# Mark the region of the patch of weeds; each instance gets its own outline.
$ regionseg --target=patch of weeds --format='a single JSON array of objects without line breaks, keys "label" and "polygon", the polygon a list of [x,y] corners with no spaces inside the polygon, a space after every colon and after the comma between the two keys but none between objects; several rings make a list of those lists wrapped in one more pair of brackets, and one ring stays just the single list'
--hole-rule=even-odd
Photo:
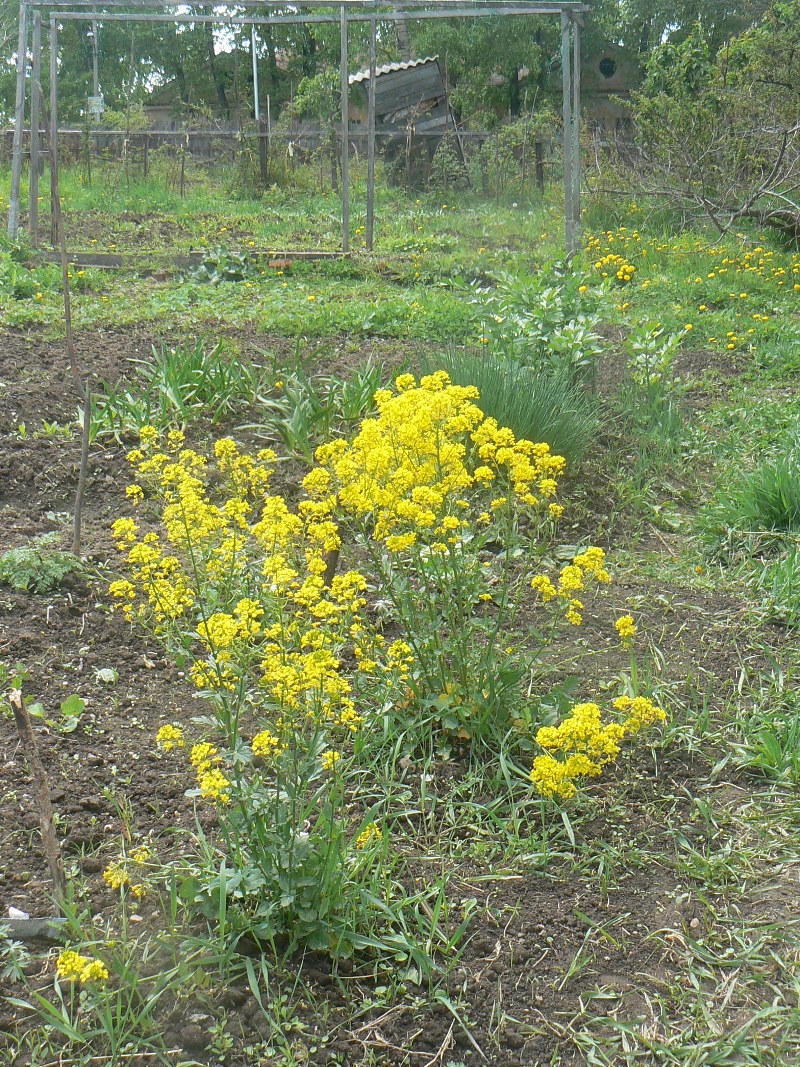
[{"label": "patch of weeds", "polygon": [[62,424],[56,421],[50,422],[43,420],[41,426],[34,430],[31,436],[35,439],[54,440],[67,440],[71,438],[75,431],[74,424]]},{"label": "patch of weeds", "polygon": [[621,391],[622,411],[634,432],[650,441],[674,441],[680,437],[683,427],[683,421],[678,405],[682,385],[675,372],[674,361],[680,349],[682,334],[668,334],[659,323],[645,322],[633,329],[626,339],[624,347],[628,362],[628,374]]},{"label": "patch of weeds", "polygon": [[740,710],[737,723],[742,740],[736,746],[737,762],[750,769],[769,778],[787,780],[794,783],[800,781],[800,697],[791,678],[777,669],[769,676],[761,678],[751,706]]},{"label": "patch of weeds", "polygon": [[585,276],[557,263],[538,274],[499,272],[492,276],[492,286],[474,285],[468,287],[469,302],[477,308],[475,315],[481,326],[481,342],[501,348],[524,364],[535,366],[547,365],[577,382],[593,382],[598,359],[606,347],[599,330],[603,310],[610,310],[606,290],[596,285],[588,285]]},{"label": "patch of weeds", "polygon": [[793,545],[788,549],[787,553],[769,562],[755,573],[752,584],[754,589],[761,593],[769,618],[790,628],[797,628],[800,624],[800,545]]},{"label": "patch of weeds", "polygon": [[46,593],[60,587],[68,577],[81,575],[83,571],[80,559],[72,553],[56,549],[51,547],[58,538],[56,534],[50,533],[36,538],[27,544],[7,551],[0,556],[0,581],[21,592]]},{"label": "patch of weeds", "polygon": [[161,428],[178,423],[185,425],[206,417],[213,423],[252,404],[263,384],[263,370],[225,351],[220,343],[209,346],[205,339],[174,346],[153,347],[153,360],[132,360],[139,378],[132,385],[117,387],[104,383],[103,390],[92,396],[91,438],[107,434],[118,439],[144,425],[152,425]]},{"label": "patch of weeds", "polygon": [[204,256],[202,262],[189,270],[187,276],[196,282],[205,282],[216,285],[222,282],[235,282],[258,276],[259,270],[249,254],[235,252],[223,247],[208,250]]},{"label": "patch of weeds", "polygon": [[12,938],[10,928],[6,926],[0,925],[0,978],[11,983],[16,983],[25,979],[25,968],[31,961],[31,956],[25,944]]},{"label": "patch of weeds", "polygon": [[289,370],[274,384],[272,396],[259,395],[256,399],[263,421],[240,427],[272,441],[280,440],[289,451],[311,463],[315,447],[328,437],[348,432],[375,409],[373,396],[383,383],[384,366],[368,362],[347,379],[330,376],[310,376],[296,358],[294,368]]},{"label": "patch of weeds", "polygon": [[44,705],[40,703],[35,703],[27,706],[28,713],[32,716],[42,719],[49,728],[60,734],[65,735],[72,733],[79,728],[86,705],[86,701],[77,694],[72,694],[59,704],[59,715],[48,719]]}]

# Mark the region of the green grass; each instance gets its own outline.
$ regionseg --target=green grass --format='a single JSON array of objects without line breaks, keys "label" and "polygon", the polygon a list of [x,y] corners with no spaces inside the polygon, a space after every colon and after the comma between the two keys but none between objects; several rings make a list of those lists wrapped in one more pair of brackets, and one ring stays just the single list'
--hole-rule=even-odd
[{"label": "green grass", "polygon": [[572,468],[582,458],[598,434],[599,417],[596,399],[564,374],[555,372],[547,367],[528,367],[490,349],[478,350],[464,350],[451,348],[426,357],[426,370],[431,371],[438,368],[447,370],[453,382],[463,386],[472,385],[478,388],[480,396],[477,402],[484,414],[493,418],[501,425],[510,427],[518,438],[548,443],[555,454],[564,456]]}]

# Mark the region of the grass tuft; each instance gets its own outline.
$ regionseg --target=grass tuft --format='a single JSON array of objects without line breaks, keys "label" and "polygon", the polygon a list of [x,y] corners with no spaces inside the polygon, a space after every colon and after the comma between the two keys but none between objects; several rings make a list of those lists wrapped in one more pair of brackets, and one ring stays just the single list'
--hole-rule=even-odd
[{"label": "grass tuft", "polygon": [[463,386],[474,385],[480,392],[479,407],[501,425],[510,427],[518,438],[548,443],[556,454],[563,455],[570,464],[575,464],[585,455],[599,429],[599,416],[596,402],[565,375],[540,367],[529,367],[496,353],[452,348],[424,360],[427,370],[445,369],[455,384]]}]

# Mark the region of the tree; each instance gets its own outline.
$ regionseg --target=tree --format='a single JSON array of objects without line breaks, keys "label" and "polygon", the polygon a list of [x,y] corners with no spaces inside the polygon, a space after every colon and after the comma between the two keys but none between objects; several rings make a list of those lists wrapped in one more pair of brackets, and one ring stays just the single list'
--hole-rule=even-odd
[{"label": "tree", "polygon": [[715,54],[700,25],[679,44],[664,44],[653,52],[642,90],[634,96],[633,115],[642,156],[635,175],[638,187],[676,205],[690,217],[709,219],[723,234],[747,217],[780,229],[793,236],[800,236],[800,99],[800,0],[778,0],[756,24],[735,37]]}]

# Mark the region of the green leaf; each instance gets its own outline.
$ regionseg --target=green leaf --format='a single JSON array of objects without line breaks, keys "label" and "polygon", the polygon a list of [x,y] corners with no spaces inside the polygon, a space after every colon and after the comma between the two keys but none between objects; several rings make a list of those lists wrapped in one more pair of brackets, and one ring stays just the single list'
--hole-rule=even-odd
[{"label": "green leaf", "polygon": [[80,717],[86,706],[86,701],[77,694],[72,694],[61,702],[60,708],[62,716],[67,717]]}]

